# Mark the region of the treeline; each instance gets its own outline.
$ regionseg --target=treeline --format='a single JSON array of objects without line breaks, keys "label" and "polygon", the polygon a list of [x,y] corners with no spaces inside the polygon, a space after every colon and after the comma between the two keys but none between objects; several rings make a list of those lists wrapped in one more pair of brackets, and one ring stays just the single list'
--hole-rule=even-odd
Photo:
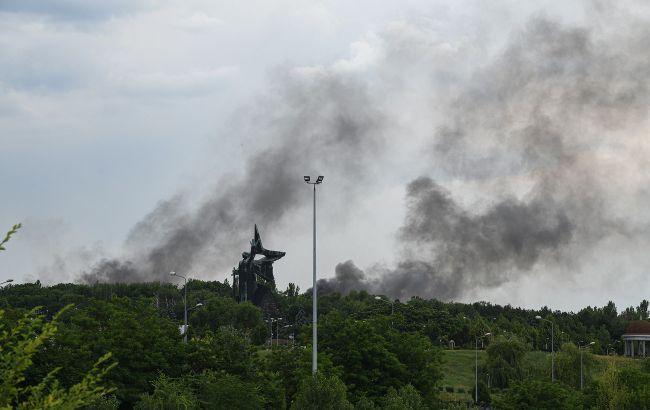
[{"label": "treeline", "polygon": [[[189,280],[188,285],[189,331],[187,344],[178,331],[184,316],[183,288],[164,283],[78,285],[63,284],[47,287],[37,283],[4,286],[0,291],[0,307],[4,312],[1,324],[7,329],[15,328],[30,310],[46,322],[56,319],[57,330],[33,356],[22,383],[35,386],[57,367],[56,380],[63,387],[76,386],[100,358],[110,351],[110,361],[118,364],[102,377],[107,388],[113,391],[88,407],[97,409],[122,408],[159,409],[163,408],[300,409],[317,400],[332,409],[347,408],[448,408],[441,393],[443,349],[451,346],[473,348],[477,337],[489,332],[493,337],[486,346],[502,346],[489,355],[492,364],[480,376],[505,381],[493,387],[502,389],[501,405],[505,408],[526,378],[517,361],[525,350],[550,350],[550,324],[537,320],[536,315],[552,321],[555,327],[555,350],[570,351],[570,342],[594,341],[592,352],[603,354],[622,351],[620,337],[630,319],[647,318],[648,301],[619,313],[612,302],[601,308],[588,307],[576,313],[530,310],[483,303],[466,304],[416,298],[406,301],[394,301],[362,291],[347,295],[325,294],[319,296],[319,378],[311,377],[311,294],[303,293],[293,284],[276,294],[279,310],[273,319],[264,318],[260,309],[248,303],[235,304],[228,282]],[[574,381],[562,387],[574,392]],[[57,317],[57,313],[67,305],[73,305]]]}]

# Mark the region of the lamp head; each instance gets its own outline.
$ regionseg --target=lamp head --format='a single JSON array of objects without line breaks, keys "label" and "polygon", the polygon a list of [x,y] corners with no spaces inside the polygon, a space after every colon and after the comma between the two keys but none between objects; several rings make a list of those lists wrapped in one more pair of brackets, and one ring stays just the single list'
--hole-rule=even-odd
[{"label": "lamp head", "polygon": [[172,271],[171,273],[170,271],[170,276],[175,276],[176,274],[176,272]]},{"label": "lamp head", "polygon": [[484,335],[486,337],[491,335],[491,333],[489,332]]},{"label": "lamp head", "polygon": [[316,183],[318,184],[322,183],[324,177],[322,176],[318,176],[317,179]]},{"label": "lamp head", "polygon": [[383,299],[379,296],[375,296],[374,299],[379,300]]},{"label": "lamp head", "polygon": [[310,182],[310,176],[304,176],[304,181],[308,183]]},{"label": "lamp head", "polygon": [[592,341],[592,342],[589,343],[589,345],[593,345],[596,343]]},{"label": "lamp head", "polygon": [[541,316],[537,315],[536,317],[535,315],[535,319],[540,320],[542,319]]},{"label": "lamp head", "polygon": [[200,302],[196,304],[195,307],[202,307],[203,305],[203,303],[200,303]]}]

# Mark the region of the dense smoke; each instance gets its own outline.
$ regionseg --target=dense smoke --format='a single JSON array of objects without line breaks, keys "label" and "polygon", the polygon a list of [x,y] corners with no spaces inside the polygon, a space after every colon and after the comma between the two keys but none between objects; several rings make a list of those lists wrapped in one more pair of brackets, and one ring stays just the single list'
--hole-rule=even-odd
[{"label": "dense smoke", "polygon": [[[626,182],[618,161],[632,162],[633,174],[644,164],[641,153],[634,152],[645,124],[649,102],[650,50],[644,45],[649,40],[648,25],[629,25],[623,32],[626,36],[614,38],[594,28],[572,28],[544,19],[534,19],[524,31],[514,34],[509,45],[494,61],[478,72],[468,86],[461,90],[445,113],[448,120],[438,127],[430,146],[432,167],[447,180],[466,182],[490,197],[462,207],[445,188],[428,176],[419,177],[408,184],[406,192],[407,215],[398,237],[403,248],[401,259],[393,269],[371,267],[365,274],[350,261],[337,266],[335,278],[320,282],[324,291],[346,292],[354,288],[403,298],[415,295],[451,299],[473,290],[499,286],[531,271],[536,266],[565,266],[567,274],[597,242],[614,235],[648,234],[647,227],[633,227],[633,214],[622,217],[614,211]],[[631,204],[636,201],[633,196],[625,198]]]},{"label": "dense smoke", "polygon": [[306,192],[302,175],[317,175],[328,161],[336,161],[336,167],[328,167],[328,178],[341,177],[339,187],[346,196],[353,197],[344,181],[363,181],[370,158],[381,150],[383,117],[373,104],[362,84],[344,73],[324,70],[306,73],[295,71],[276,76],[277,85],[273,90],[273,94],[248,113],[250,134],[241,138],[251,147],[251,156],[243,163],[244,175],[230,180],[221,180],[214,194],[205,199],[196,210],[191,210],[179,197],[163,202],[132,229],[126,245],[132,255],[122,260],[104,260],[82,275],[83,282],[165,280],[168,272],[180,269],[188,270],[200,266],[203,272],[220,275],[226,266],[235,264],[238,256],[252,234],[253,222],[269,228],[281,223],[286,214],[300,204],[299,192]]},{"label": "dense smoke", "polygon": [[[285,226],[287,213],[297,208],[301,176],[327,169],[327,175],[339,179],[340,195],[348,206],[356,202],[352,185],[369,176],[374,163],[390,157],[391,151],[405,136],[395,131],[410,118],[397,100],[409,92],[421,93],[431,114],[421,121],[429,132],[422,148],[424,166],[407,178],[405,222],[397,234],[399,258],[393,267],[375,265],[362,271],[350,260],[336,266],[334,278],[318,281],[321,292],[347,292],[355,288],[402,298],[414,295],[452,299],[480,289],[497,287],[543,267],[578,269],[583,259],[603,239],[618,236],[647,235],[647,225],[637,217],[648,192],[625,182],[647,167],[643,144],[650,93],[647,83],[650,74],[649,25],[630,17],[623,20],[618,10],[600,10],[618,27],[625,20],[625,28],[617,31],[599,23],[600,14],[593,17],[593,24],[576,27],[537,17],[511,35],[505,47],[486,61],[468,61],[477,68],[468,79],[441,64],[428,66],[433,58],[417,60],[432,47],[431,57],[454,48],[419,36],[391,38],[396,33],[388,30],[380,42],[384,47],[373,73],[382,86],[370,91],[365,77],[340,67],[288,71],[275,78],[277,86],[250,111],[243,141],[252,148],[241,175],[219,181],[214,190],[195,210],[188,207],[179,196],[164,202],[134,227],[127,241],[130,257],[103,261],[81,277],[86,282],[160,280],[171,270],[198,266],[223,272],[247,241],[253,221],[262,221],[265,227]],[[459,63],[464,58],[455,57],[444,62]],[[418,89],[413,79],[426,79]],[[625,207],[616,201],[625,195]],[[412,75],[421,68],[424,75]]]}]

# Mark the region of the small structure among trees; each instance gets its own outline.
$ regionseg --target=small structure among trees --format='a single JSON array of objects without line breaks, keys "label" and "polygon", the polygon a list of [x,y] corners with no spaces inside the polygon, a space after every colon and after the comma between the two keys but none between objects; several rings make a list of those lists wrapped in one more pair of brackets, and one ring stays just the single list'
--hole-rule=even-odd
[{"label": "small structure among trees", "polygon": [[625,356],[636,357],[634,356],[646,357],[646,342],[650,342],[650,322],[643,320],[633,320],[628,326],[625,333],[622,336],[624,344],[624,352]]}]

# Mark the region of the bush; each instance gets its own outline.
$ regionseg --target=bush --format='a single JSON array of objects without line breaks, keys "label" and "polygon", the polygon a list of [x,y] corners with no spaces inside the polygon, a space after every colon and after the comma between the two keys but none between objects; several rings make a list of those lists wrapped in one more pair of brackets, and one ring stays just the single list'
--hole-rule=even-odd
[{"label": "bush", "polygon": [[522,409],[533,410],[578,410],[583,409],[582,398],[581,394],[558,383],[553,383],[545,381],[528,381],[517,382],[498,399],[494,398],[493,407],[502,410],[518,410]]},{"label": "bush", "polygon": [[383,407],[384,410],[426,410],[427,406],[423,402],[422,398],[416,389],[412,385],[408,384],[397,391],[392,388],[389,391],[385,399],[384,398],[385,403]]},{"label": "bush", "polygon": [[296,395],[296,398],[290,409],[297,410],[303,410],[307,409],[316,410],[352,410],[353,406],[347,399],[346,387],[338,377],[334,376],[329,377],[325,376],[320,373],[316,373],[316,375],[307,377],[301,384]]}]

